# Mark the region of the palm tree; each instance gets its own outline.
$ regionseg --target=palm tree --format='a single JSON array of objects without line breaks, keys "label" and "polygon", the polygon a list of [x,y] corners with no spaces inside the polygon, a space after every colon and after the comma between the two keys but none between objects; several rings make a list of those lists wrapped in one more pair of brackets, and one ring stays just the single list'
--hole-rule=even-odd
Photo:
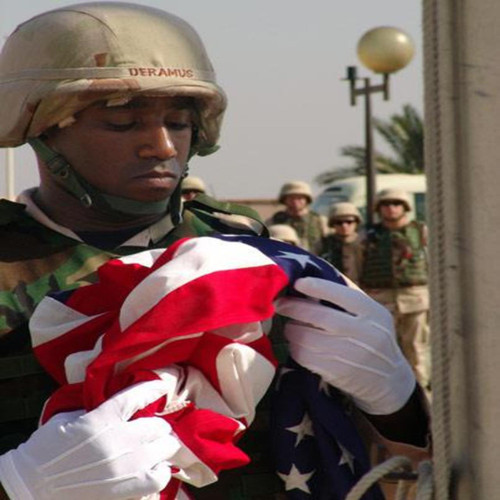
[{"label": "palm tree", "polygon": [[[393,154],[388,156],[375,151],[374,157],[375,167],[378,173],[401,173],[416,174],[424,172],[424,155],[423,146],[424,138],[423,121],[416,109],[409,104],[405,104],[401,114],[394,114],[386,121],[374,118],[373,123],[374,129],[385,140],[392,150]],[[355,175],[364,175],[366,160],[365,148],[361,146],[348,145],[341,149],[341,155],[354,160],[354,165],[333,169],[318,175],[315,180],[319,184],[327,184],[335,180]]]}]

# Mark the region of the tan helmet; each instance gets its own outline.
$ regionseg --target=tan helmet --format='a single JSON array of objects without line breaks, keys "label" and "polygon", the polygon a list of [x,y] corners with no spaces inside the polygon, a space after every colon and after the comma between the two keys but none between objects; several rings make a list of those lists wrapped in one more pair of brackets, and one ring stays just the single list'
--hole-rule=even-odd
[{"label": "tan helmet", "polygon": [[198,177],[192,176],[188,176],[183,179],[181,186],[181,192],[186,190],[189,191],[197,191],[201,193],[205,193],[206,189],[205,185],[202,179]]},{"label": "tan helmet", "polygon": [[284,197],[290,194],[298,194],[306,196],[308,200],[308,204],[312,202],[312,194],[311,189],[308,183],[301,181],[290,181],[292,182],[285,183],[282,187],[279,194],[279,202],[284,204]]},{"label": "tan helmet", "polygon": [[386,188],[377,193],[375,204],[375,211],[379,211],[379,204],[383,201],[390,200],[394,200],[401,201],[405,207],[405,211],[411,211],[411,203],[409,195],[406,191],[400,189],[390,188]]},{"label": "tan helmet", "polygon": [[275,224],[268,227],[271,238],[283,241],[298,246],[299,244],[299,239],[296,230],[292,227],[288,225],[284,224]]},{"label": "tan helmet", "polygon": [[70,120],[73,115],[98,100],[126,99],[138,94],[188,96],[195,98],[200,122],[195,152],[206,155],[213,150],[217,142],[226,102],[225,94],[217,84],[213,68],[200,38],[191,26],[181,19],[162,10],[142,5],[108,1],[71,5],[43,13],[18,26],[5,43],[0,58],[0,146],[18,146],[39,135],[49,127]]},{"label": "tan helmet", "polygon": [[347,217],[355,217],[359,225],[362,221],[362,217],[357,207],[353,203],[347,202],[339,202],[332,205],[329,212],[329,223],[335,220]]}]

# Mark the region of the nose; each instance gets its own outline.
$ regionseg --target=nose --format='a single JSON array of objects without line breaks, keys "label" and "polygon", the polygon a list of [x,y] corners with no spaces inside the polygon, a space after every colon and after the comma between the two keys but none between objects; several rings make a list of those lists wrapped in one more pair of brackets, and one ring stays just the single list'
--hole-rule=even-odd
[{"label": "nose", "polygon": [[173,142],[165,125],[157,125],[151,126],[145,131],[138,150],[138,156],[145,159],[152,158],[156,158],[162,160],[167,160],[177,156],[177,151]]}]

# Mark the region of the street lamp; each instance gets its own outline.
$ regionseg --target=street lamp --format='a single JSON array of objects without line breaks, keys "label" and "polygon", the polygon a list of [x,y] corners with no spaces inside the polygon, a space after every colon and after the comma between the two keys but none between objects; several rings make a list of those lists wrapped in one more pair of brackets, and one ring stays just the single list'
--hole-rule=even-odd
[{"label": "street lamp", "polygon": [[[389,75],[405,67],[412,59],[414,52],[414,46],[410,37],[398,28],[390,27],[377,27],[366,32],[360,39],[357,46],[358,57],[363,65],[374,72],[382,75],[382,84],[372,85],[368,77],[358,78],[356,65],[347,67],[347,79],[350,84],[350,101],[352,106],[356,105],[356,97],[362,95],[365,99],[365,141],[366,163],[366,216],[367,226],[373,225],[373,212],[375,189],[376,191],[374,158],[373,151],[373,134],[371,104],[371,93],[383,92],[384,100],[389,100]],[[355,85],[358,79],[363,80],[363,85],[359,88]]]}]

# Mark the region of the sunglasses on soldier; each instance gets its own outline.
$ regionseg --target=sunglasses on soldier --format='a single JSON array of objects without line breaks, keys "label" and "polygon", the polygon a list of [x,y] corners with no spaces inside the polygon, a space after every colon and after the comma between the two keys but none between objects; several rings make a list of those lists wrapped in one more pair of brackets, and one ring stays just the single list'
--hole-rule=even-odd
[{"label": "sunglasses on soldier", "polygon": [[345,219],[343,220],[337,220],[333,221],[333,224],[339,226],[343,225],[344,224],[353,224],[357,222],[357,220],[355,219]]},{"label": "sunglasses on soldier", "polygon": [[381,201],[379,205],[382,206],[399,206],[403,205],[403,202],[399,200],[383,200],[385,201]]}]

